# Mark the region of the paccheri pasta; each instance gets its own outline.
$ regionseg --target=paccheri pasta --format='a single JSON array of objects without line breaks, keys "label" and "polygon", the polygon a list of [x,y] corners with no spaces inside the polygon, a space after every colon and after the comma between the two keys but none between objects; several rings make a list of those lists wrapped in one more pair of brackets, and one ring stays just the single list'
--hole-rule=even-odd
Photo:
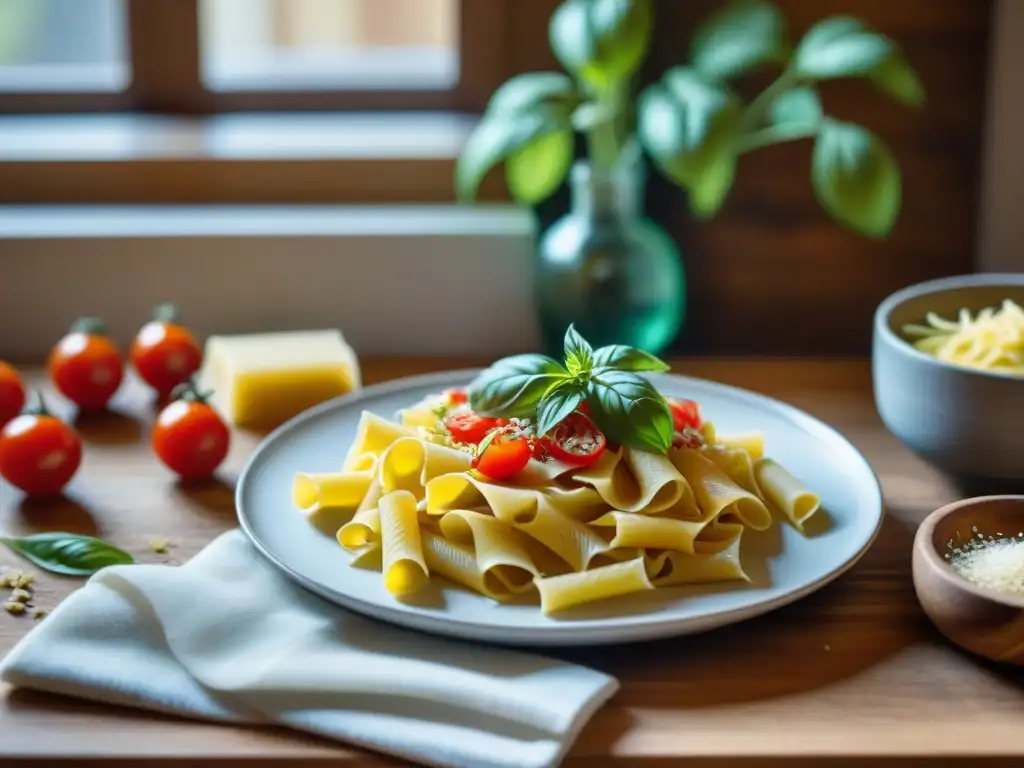
[{"label": "paccheri pasta", "polygon": [[[609,444],[583,413],[574,410],[539,441],[529,419],[474,419],[462,393],[448,392],[426,398],[390,420],[363,411],[354,441],[338,473],[296,475],[293,490],[294,502],[322,532],[333,535],[358,564],[379,563],[386,588],[399,600],[414,593],[438,575],[499,602],[529,598],[538,600],[543,614],[619,595],[670,586],[747,579],[740,557],[740,539],[746,528],[761,532],[773,525],[772,507],[798,528],[819,509],[818,497],[776,462],[765,458],[761,434],[716,435],[710,423],[700,422],[695,403],[686,411],[672,445],[664,454]],[[481,459],[505,440],[531,452],[513,475],[497,479],[481,472]]]},{"label": "paccheri pasta", "polygon": [[931,312],[926,315],[927,325],[912,324],[904,326],[903,331],[907,336],[915,338],[914,347],[945,362],[976,369],[1024,375],[1024,308],[1007,298],[999,308],[983,308],[974,318],[966,308],[960,310],[957,320],[946,320]]}]

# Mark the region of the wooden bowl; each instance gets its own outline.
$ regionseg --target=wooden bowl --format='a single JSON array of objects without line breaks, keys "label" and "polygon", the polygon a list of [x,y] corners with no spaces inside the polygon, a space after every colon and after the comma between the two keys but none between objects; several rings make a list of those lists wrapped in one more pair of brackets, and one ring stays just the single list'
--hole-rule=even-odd
[{"label": "wooden bowl", "polygon": [[977,585],[960,576],[944,557],[951,539],[954,547],[981,534],[986,538],[1001,533],[1008,537],[1024,531],[1024,496],[1007,496],[973,497],[942,507],[927,517],[917,531],[913,551],[913,580],[917,596],[925,612],[942,634],[954,643],[973,653],[995,661],[1024,666],[1024,598],[1004,594]]}]

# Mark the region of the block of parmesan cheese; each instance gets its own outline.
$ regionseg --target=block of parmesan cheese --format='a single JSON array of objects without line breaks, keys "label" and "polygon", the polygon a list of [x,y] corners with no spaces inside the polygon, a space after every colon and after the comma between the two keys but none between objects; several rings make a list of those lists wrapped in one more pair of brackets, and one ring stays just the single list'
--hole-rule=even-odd
[{"label": "block of parmesan cheese", "polygon": [[211,336],[206,343],[200,383],[203,388],[213,390],[212,404],[234,426],[253,429],[270,429],[319,402],[361,388],[361,374],[357,357],[338,330],[280,332],[260,334]]}]

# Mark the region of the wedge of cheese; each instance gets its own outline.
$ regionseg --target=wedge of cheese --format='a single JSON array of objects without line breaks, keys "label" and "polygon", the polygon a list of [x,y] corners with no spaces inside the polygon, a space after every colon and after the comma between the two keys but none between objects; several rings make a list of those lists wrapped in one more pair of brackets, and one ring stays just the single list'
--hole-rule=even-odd
[{"label": "wedge of cheese", "polygon": [[361,388],[361,374],[357,357],[338,330],[270,332],[265,334],[210,336],[206,342],[203,366],[199,378],[202,388],[214,390],[211,403],[232,424],[239,427],[262,430],[275,427],[307,408],[331,398]]}]

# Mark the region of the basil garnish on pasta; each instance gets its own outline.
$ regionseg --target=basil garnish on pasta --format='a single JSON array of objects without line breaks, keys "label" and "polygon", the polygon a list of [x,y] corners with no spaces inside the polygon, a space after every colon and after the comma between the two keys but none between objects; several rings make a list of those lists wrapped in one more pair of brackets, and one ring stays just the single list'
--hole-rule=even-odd
[{"label": "basil garnish on pasta", "polygon": [[482,416],[535,419],[537,436],[543,436],[585,402],[593,420],[611,441],[643,451],[665,453],[671,445],[673,430],[672,416],[664,399],[649,381],[636,373],[644,371],[664,372],[670,367],[652,354],[624,345],[609,345],[596,350],[570,325],[565,334],[563,363],[539,354],[515,355],[498,361],[479,376],[469,387],[468,393],[471,409]]},{"label": "basil garnish on pasta", "polygon": [[511,418],[533,418],[541,401],[548,391],[569,377],[564,368],[552,358],[538,354],[521,354],[499,360],[479,376],[473,383],[469,391],[470,405],[476,413]]}]

